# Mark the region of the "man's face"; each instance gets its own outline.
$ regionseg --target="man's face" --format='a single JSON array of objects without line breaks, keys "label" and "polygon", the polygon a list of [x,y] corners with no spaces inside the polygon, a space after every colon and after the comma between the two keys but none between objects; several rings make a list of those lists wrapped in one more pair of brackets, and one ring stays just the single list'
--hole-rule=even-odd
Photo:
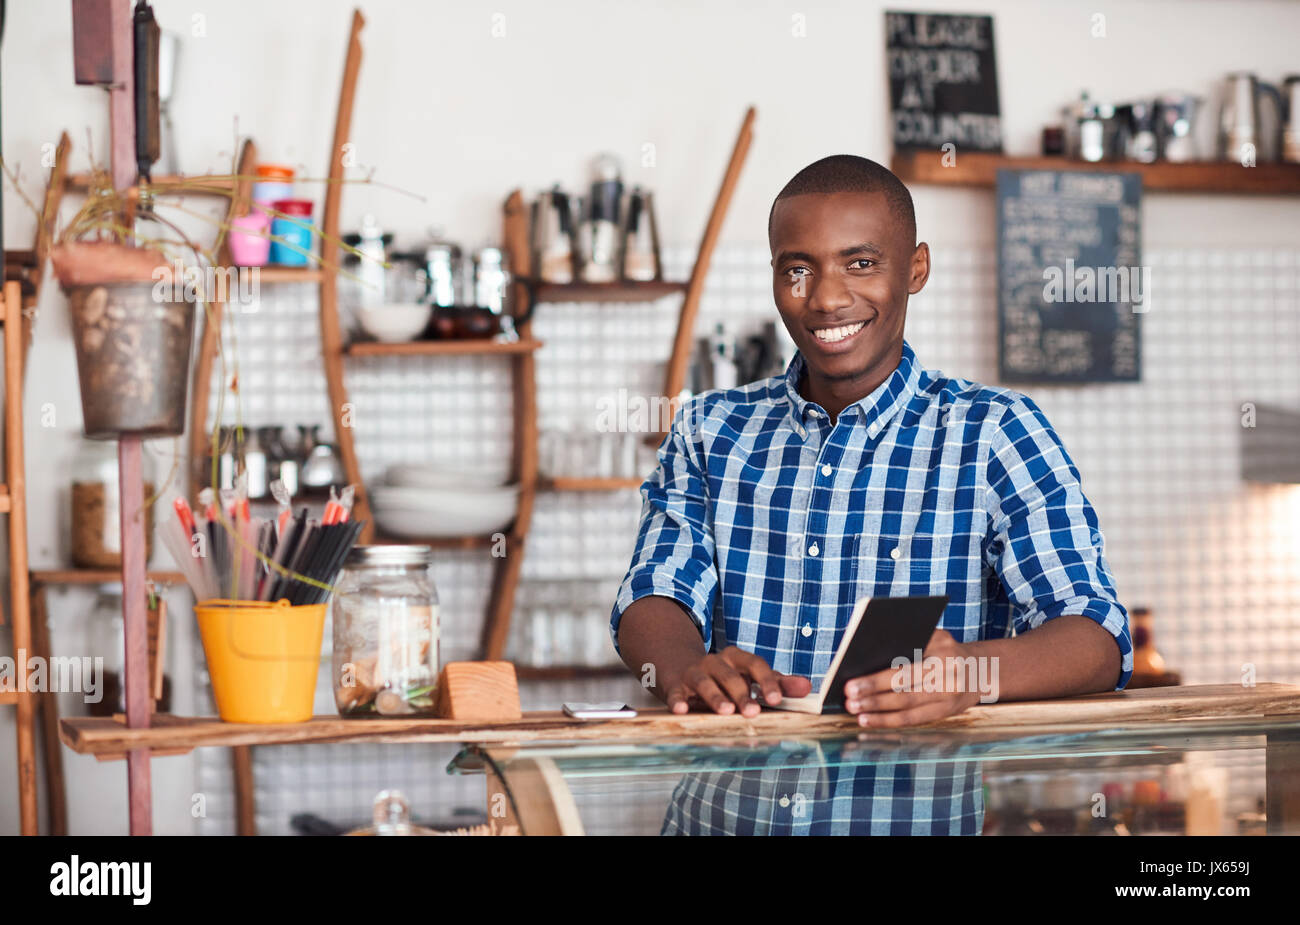
[{"label": "man's face", "polygon": [[928,246],[914,246],[894,218],[884,193],[803,194],[778,201],[773,212],[771,238],[774,298],[782,320],[805,359],[812,378],[850,388],[855,380],[879,382],[895,367],[901,352],[908,294],[919,292],[929,275]]}]

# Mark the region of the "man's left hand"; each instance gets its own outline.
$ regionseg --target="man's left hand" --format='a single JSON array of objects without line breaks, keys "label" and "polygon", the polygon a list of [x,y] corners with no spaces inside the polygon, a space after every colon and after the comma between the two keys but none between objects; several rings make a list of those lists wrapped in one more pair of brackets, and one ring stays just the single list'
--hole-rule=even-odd
[{"label": "man's left hand", "polygon": [[[857,715],[860,725],[872,727],[897,727],[931,722],[963,711],[980,700],[980,690],[926,690],[924,664],[910,664],[903,668],[890,668],[868,675],[849,680],[845,685],[845,707],[848,713]],[[964,678],[964,673],[947,671],[949,658],[966,658],[970,653],[946,630],[935,630],[923,651],[923,660],[936,657],[942,660],[943,689],[954,676]]]}]

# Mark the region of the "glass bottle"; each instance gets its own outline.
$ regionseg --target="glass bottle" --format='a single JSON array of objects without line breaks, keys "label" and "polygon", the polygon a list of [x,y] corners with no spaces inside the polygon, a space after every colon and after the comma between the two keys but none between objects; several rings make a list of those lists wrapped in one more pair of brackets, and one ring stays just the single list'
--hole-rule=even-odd
[{"label": "glass bottle", "polygon": [[436,590],[429,574],[431,551],[428,546],[356,546],[349,554],[339,579],[333,605],[333,665],[335,698],[340,715],[433,715],[436,705],[436,686],[439,668],[439,605]]},{"label": "glass bottle", "polygon": [[[121,567],[121,549],[120,518],[121,502],[117,446],[115,442],[94,441],[86,440],[79,448],[72,467],[71,502],[71,558],[74,565],[87,568],[114,569]],[[153,513],[151,505],[145,508],[146,562],[152,552]],[[143,496],[146,502],[154,495],[154,488],[146,463],[142,463],[144,477]]]}]

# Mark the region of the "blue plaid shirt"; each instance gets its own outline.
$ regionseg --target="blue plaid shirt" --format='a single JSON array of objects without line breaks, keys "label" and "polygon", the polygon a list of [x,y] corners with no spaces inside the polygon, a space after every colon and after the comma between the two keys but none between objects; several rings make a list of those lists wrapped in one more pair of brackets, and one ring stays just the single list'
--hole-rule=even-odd
[{"label": "blue plaid shirt", "polygon": [[1094,620],[1114,636],[1122,654],[1121,689],[1132,672],[1132,650],[1126,611],[1117,600],[1095,512],[1081,490],[1079,473],[1041,410],[1026,396],[925,370],[905,342],[899,367],[871,394],[844,409],[833,425],[825,409],[798,394],[804,359],[797,353],[785,375],[698,395],[683,405],[658,453],[659,465],[642,486],[643,510],[636,548],[610,619],[615,643],[621,614],[637,599],[654,594],[675,599],[690,613],[713,652],[732,644],[760,655],[779,671],[809,677],[819,686],[858,597],[946,594],[950,599],[939,625],[961,643],[1025,632],[1061,615],[1078,614]]}]

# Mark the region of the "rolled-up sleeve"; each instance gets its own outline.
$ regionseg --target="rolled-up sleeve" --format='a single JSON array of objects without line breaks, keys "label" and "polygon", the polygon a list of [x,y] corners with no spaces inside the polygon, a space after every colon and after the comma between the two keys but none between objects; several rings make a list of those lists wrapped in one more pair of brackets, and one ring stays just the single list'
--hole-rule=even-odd
[{"label": "rolled-up sleeve", "polygon": [[710,509],[698,436],[684,422],[694,419],[689,401],[676,413],[672,428],[658,450],[658,465],[641,487],[643,503],[637,540],[630,567],[621,584],[611,618],[611,634],[617,650],[620,619],[630,604],[649,595],[676,599],[691,615],[707,646],[711,640],[713,599],[718,584]]},{"label": "rolled-up sleeve", "polygon": [[988,475],[992,519],[985,559],[998,576],[1013,609],[1016,633],[1025,632],[1061,615],[1080,615],[1090,618],[1112,634],[1121,653],[1121,674],[1115,689],[1123,689],[1132,674],[1133,657],[1127,610],[1117,600],[1113,579],[1103,551],[1103,539],[1094,510],[1081,489],[1079,473],[1041,410],[1030,399],[1021,397],[1007,407],[992,438]]}]

